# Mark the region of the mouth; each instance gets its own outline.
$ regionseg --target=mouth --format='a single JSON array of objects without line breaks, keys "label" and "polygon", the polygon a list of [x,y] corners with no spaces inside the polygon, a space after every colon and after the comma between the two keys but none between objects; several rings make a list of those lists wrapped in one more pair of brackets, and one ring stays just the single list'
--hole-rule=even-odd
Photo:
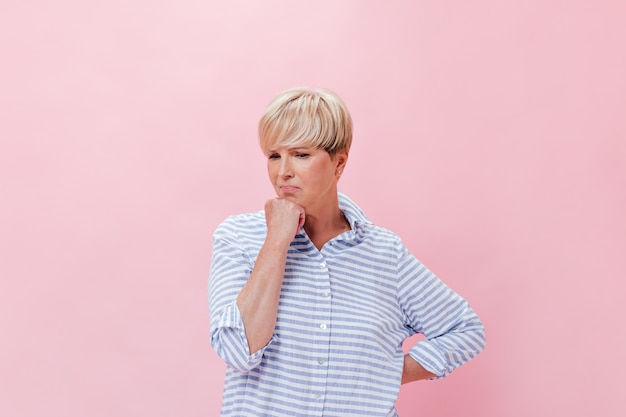
[{"label": "mouth", "polygon": [[280,192],[286,194],[291,194],[299,190],[299,188],[295,186],[285,185],[279,187]]}]

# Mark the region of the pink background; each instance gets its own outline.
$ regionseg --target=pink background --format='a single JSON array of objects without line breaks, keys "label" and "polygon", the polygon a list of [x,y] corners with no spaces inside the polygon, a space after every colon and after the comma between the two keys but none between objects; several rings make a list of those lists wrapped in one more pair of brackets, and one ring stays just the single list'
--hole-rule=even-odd
[{"label": "pink background", "polygon": [[487,325],[488,347],[482,355],[443,381],[416,383],[403,387],[398,405],[402,416],[526,417],[531,416],[624,416],[626,332],[624,299],[626,268],[626,8],[623,1],[252,1],[25,0],[3,2],[0,8],[0,336],[0,415],[10,417],[217,416],[220,403],[224,366],[209,346],[207,284],[212,230],[226,215],[259,209],[272,194],[256,142],[256,123],[267,102],[278,92],[292,86],[329,87],[345,98],[355,121],[355,141],[341,189],[355,199],[377,223],[395,230],[419,258],[470,301]]}]

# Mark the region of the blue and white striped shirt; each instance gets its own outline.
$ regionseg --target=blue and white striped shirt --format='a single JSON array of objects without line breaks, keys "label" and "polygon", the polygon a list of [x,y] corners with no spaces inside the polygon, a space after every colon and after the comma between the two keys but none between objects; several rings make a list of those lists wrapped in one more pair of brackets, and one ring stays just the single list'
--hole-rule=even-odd
[{"label": "blue and white striped shirt", "polygon": [[214,234],[212,258],[209,283],[210,333],[212,347],[227,364],[221,415],[241,417],[302,417],[306,416],[345,417],[355,416],[384,417],[397,416],[394,405],[399,392],[403,367],[402,341],[417,332],[426,337],[412,347],[409,354],[426,369],[442,377],[478,354],[485,346],[483,325],[466,301],[448,287],[410,253],[396,234],[373,224],[349,198],[339,192],[339,206],[352,228],[332,239],[319,252],[302,228],[291,244],[288,252],[274,336],[265,347],[250,355],[242,319],[236,303],[237,296],[249,277],[266,236],[266,223],[263,211],[229,217],[220,224]]}]

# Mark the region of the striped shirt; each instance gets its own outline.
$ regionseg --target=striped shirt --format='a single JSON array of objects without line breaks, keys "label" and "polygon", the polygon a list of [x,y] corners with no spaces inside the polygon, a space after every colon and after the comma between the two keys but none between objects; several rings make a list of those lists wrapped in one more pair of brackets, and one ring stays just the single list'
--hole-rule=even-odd
[{"label": "striped shirt", "polygon": [[410,348],[409,355],[440,379],[479,353],[485,345],[483,325],[466,301],[448,287],[409,252],[396,234],[373,224],[347,196],[339,192],[339,206],[352,228],[330,240],[318,251],[302,227],[292,242],[288,251],[274,335],[266,346],[255,353],[250,354],[236,298],[250,275],[267,233],[264,211],[228,217],[214,232],[209,288],[210,339],[213,349],[227,363],[221,416],[252,417],[356,416],[381,417],[397,416],[394,405],[399,392],[403,367],[402,341],[413,334],[421,333],[426,337]]}]

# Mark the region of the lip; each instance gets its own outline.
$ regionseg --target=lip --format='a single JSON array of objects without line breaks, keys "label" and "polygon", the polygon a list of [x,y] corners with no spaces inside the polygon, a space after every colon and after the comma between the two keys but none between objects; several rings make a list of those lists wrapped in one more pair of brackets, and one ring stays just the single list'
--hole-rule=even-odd
[{"label": "lip", "polygon": [[299,188],[295,186],[283,185],[285,186],[280,186],[279,188],[282,193],[289,194],[293,193],[299,190]]}]

